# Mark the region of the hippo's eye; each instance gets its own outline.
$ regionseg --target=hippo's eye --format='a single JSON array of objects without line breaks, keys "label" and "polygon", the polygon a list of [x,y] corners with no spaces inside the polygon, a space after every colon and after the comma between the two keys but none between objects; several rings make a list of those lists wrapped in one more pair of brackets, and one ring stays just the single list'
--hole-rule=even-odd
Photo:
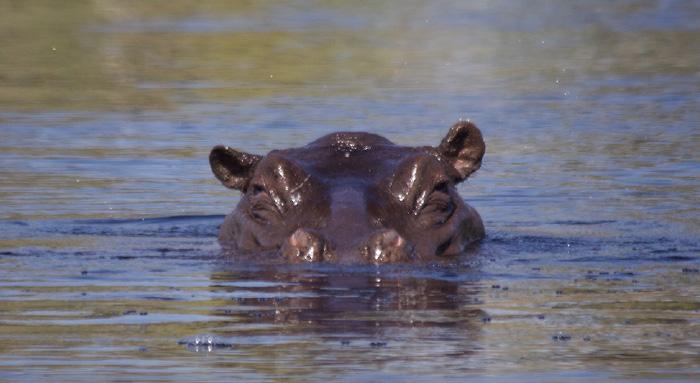
[{"label": "hippo's eye", "polygon": [[434,186],[433,192],[440,192],[449,195],[449,186],[447,181],[443,181]]},{"label": "hippo's eye", "polygon": [[257,195],[265,192],[265,190],[263,186],[258,184],[254,184],[253,186],[252,184],[252,189],[251,191],[253,195]]},{"label": "hippo's eye", "polygon": [[437,184],[429,195],[425,203],[420,211],[420,215],[426,219],[432,224],[437,225],[445,223],[451,216],[454,210],[454,204],[450,195],[448,182],[444,181]]},{"label": "hippo's eye", "polygon": [[253,184],[251,188],[250,206],[248,212],[250,217],[255,221],[261,224],[267,224],[280,218],[279,213],[271,198],[264,188],[264,187],[258,184]]}]

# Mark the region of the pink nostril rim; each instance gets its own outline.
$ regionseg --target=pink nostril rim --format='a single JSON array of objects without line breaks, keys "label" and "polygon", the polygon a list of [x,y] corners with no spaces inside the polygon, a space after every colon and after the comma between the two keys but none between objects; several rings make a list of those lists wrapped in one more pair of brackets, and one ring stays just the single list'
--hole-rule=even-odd
[{"label": "pink nostril rim", "polygon": [[320,236],[300,228],[294,232],[282,246],[281,250],[283,255],[289,259],[294,261],[317,262],[326,259],[330,259],[331,255],[328,251],[325,241]]},{"label": "pink nostril rim", "polygon": [[309,239],[310,235],[302,229],[297,229],[292,235],[290,238],[290,244],[295,247],[299,247],[309,242]]},{"label": "pink nostril rim", "polygon": [[381,244],[385,247],[399,247],[403,245],[405,241],[395,230],[388,230],[381,234]]},{"label": "pink nostril rim", "polygon": [[413,256],[413,248],[396,230],[390,229],[381,232],[375,233],[368,242],[363,251],[364,257],[375,263],[381,263],[398,262],[409,259]]}]

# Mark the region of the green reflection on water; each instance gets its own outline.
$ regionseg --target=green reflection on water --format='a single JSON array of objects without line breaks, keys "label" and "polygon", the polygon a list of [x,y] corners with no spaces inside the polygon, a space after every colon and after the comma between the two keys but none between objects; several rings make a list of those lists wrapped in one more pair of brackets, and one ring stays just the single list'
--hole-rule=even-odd
[{"label": "green reflection on water", "polygon": [[[305,7],[278,2],[140,2],[74,1],[58,6],[49,1],[4,1],[0,7],[0,35],[3,41],[3,53],[0,57],[0,104],[3,110],[49,110],[53,109],[128,110],[147,108],[172,108],[184,102],[209,102],[275,95],[316,96],[363,94],[375,89],[414,89],[456,91],[501,88],[504,94],[540,91],[552,92],[555,81],[566,92],[565,86],[584,77],[616,75],[635,76],[694,76],[698,69],[700,47],[695,30],[658,29],[629,31],[617,28],[613,20],[632,12],[654,11],[656,2],[644,1],[626,5],[602,3],[610,22],[584,7],[558,5],[554,2],[537,3],[563,20],[576,20],[576,12],[589,12],[599,18],[588,25],[569,25],[542,16],[536,28],[532,28],[534,14],[522,19],[529,5],[516,3],[492,10],[487,2],[434,4],[375,2],[352,8],[341,2],[321,2]],[[648,92],[650,88],[608,84],[594,92]],[[429,19],[432,13],[444,18],[450,8],[465,19]],[[412,14],[426,14],[423,20]],[[687,12],[698,11],[689,5]]]}]

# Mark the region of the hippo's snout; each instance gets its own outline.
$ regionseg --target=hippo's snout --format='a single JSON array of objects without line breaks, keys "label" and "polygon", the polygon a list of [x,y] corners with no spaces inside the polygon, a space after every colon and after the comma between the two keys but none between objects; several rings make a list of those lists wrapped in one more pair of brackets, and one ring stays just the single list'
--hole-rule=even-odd
[{"label": "hippo's snout", "polygon": [[[399,233],[392,229],[387,229],[372,234],[363,246],[359,247],[357,250],[362,259],[368,262],[377,264],[392,263],[406,261],[413,258],[414,248]],[[283,256],[293,262],[311,262],[334,261],[336,257],[328,241],[320,234],[312,230],[300,228],[295,231],[284,243],[281,250]],[[342,259],[356,259],[357,252],[354,257],[350,253]]]},{"label": "hippo's snout", "polygon": [[284,242],[281,250],[283,256],[293,262],[319,262],[325,260],[329,260],[333,257],[328,248],[327,243],[322,236],[312,231],[299,228]]},{"label": "hippo's snout", "polygon": [[399,233],[392,229],[388,229],[376,233],[371,236],[367,243],[362,249],[362,254],[365,259],[370,262],[379,264],[388,263],[400,262],[408,260],[413,257],[413,248]]}]

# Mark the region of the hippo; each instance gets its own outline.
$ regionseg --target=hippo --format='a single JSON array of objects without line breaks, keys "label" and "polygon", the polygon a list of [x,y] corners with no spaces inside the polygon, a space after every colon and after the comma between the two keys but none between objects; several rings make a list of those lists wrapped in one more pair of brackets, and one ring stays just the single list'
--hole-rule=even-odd
[{"label": "hippo", "polygon": [[214,146],[208,158],[215,177],[226,187],[240,191],[242,196],[237,206],[225,219],[220,228],[219,241],[223,248],[246,253],[275,253],[291,262],[332,262],[341,263],[364,262],[380,264],[433,259],[458,255],[486,235],[481,216],[459,196],[455,185],[464,181],[480,168],[486,145],[479,130],[471,121],[460,120],[451,127],[438,146],[400,146],[379,135],[365,132],[339,132],[328,134],[302,147],[271,151],[265,156],[247,153],[224,145]]}]

